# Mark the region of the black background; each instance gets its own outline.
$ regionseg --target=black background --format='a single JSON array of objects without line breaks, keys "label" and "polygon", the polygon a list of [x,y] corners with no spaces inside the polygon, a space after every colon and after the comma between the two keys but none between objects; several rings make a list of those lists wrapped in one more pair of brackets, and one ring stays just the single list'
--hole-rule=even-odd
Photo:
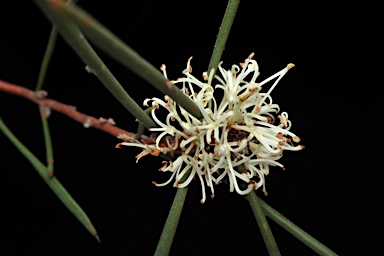
[{"label": "black background", "polygon": [[[265,181],[269,194],[266,198],[257,190],[259,196],[289,219],[340,255],[356,255],[362,246],[367,251],[376,244],[367,241],[372,227],[368,222],[374,218],[377,188],[373,183],[380,173],[380,147],[382,139],[380,124],[382,86],[381,82],[382,62],[382,5],[377,1],[241,1],[222,59],[226,68],[243,61],[253,51],[260,67],[260,81],[280,70],[289,62],[296,63],[271,94],[283,111],[287,111],[293,124],[292,131],[301,137],[305,150],[298,152],[287,152],[281,160],[287,170],[273,169]],[[153,255],[175,193],[171,186],[158,188],[151,184],[152,180],[165,181],[169,175],[158,172],[162,159],[148,156],[136,164],[134,156],[141,151],[135,148],[114,149],[118,139],[97,130],[89,129],[54,111],[49,119],[54,149],[56,176],[90,217],[98,232],[102,243],[98,244],[53,194],[36,172],[4,135],[0,133],[0,196],[2,217],[0,221],[0,255],[130,255]],[[84,1],[79,4],[156,67],[166,63],[169,79],[181,77],[188,58],[192,55],[193,74],[197,77],[206,70],[227,1],[212,0],[200,1]],[[170,255],[243,255],[247,254],[268,255],[251,210],[246,201],[223,185],[215,187],[216,197],[200,205],[201,191],[199,182],[192,181]],[[39,9],[30,1],[8,1],[1,6],[0,27],[0,79],[34,89],[51,26]],[[79,111],[95,117],[113,118],[119,127],[135,132],[137,124],[131,114],[122,107],[94,76],[85,71],[84,65],[63,40],[59,38],[45,84],[49,97],[76,107]],[[21,141],[43,161],[45,156],[43,135],[37,106],[27,100],[0,92],[0,116]],[[145,98],[162,95],[144,81],[98,50],[100,56],[129,94],[141,104]],[[283,255],[316,255],[315,253],[270,220],[270,225]]]}]

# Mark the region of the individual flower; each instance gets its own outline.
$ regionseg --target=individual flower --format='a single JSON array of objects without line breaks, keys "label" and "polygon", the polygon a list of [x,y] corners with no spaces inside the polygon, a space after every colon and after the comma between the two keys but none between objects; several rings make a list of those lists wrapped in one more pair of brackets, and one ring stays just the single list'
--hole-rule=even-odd
[{"label": "individual flower", "polygon": [[[261,82],[256,82],[259,72],[258,63],[252,59],[253,53],[239,66],[233,65],[230,70],[226,70],[219,64],[217,73],[214,77],[217,82],[213,83],[213,72],[203,74],[204,82],[197,79],[191,74],[192,68],[190,64],[192,57],[187,61],[187,68],[183,71],[184,77],[171,82],[175,84],[181,84],[181,91],[197,104],[203,118],[197,119],[166,95],[163,100],[158,98],[145,99],[144,105],[152,107],[151,114],[153,119],[159,127],[149,130],[158,134],[153,145],[133,139],[117,144],[121,145],[139,147],[144,150],[137,156],[137,160],[144,156],[149,154],[157,156],[161,154],[170,157],[174,160],[164,161],[160,171],[171,173],[170,178],[164,183],[153,183],[157,186],[163,186],[173,182],[173,187],[182,188],[188,186],[196,176],[201,183],[202,193],[201,204],[206,201],[206,185],[210,189],[212,199],[214,195],[214,186],[227,180],[231,192],[235,191],[242,196],[260,187],[266,195],[265,176],[269,174],[270,166],[280,166],[284,171],[284,166],[277,161],[282,157],[284,150],[297,151],[305,147],[293,144],[300,142],[300,138],[290,131],[292,125],[287,113],[283,112],[277,115],[280,111],[279,105],[272,101],[271,92],[280,80],[294,64],[289,64],[282,70]],[[157,111],[161,108],[168,112],[164,121],[157,116]],[[261,92],[264,84],[276,79],[267,92]],[[161,65],[162,74],[167,78],[165,65]],[[217,101],[216,94],[220,94],[221,101]],[[222,93],[214,93],[220,89]]]}]

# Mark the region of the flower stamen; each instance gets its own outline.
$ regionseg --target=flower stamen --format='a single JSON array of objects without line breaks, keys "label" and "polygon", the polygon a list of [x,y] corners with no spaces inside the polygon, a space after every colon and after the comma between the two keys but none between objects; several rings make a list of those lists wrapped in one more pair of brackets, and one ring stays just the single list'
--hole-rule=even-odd
[{"label": "flower stamen", "polygon": [[[300,138],[290,131],[292,124],[285,111],[275,117],[280,111],[280,105],[273,103],[271,93],[282,78],[295,65],[290,63],[285,68],[259,83],[255,82],[259,74],[259,66],[253,57],[255,53],[251,53],[240,66],[234,65],[226,71],[220,62],[216,76],[213,71],[203,73],[204,82],[200,81],[192,75],[191,56],[188,60],[186,69],[182,73],[186,76],[171,82],[182,84],[181,92],[195,102],[202,115],[201,119],[196,118],[186,111],[167,95],[164,97],[165,101],[156,98],[146,99],[144,105],[152,104],[151,116],[159,127],[149,129],[154,132],[162,132],[150,143],[129,139],[115,146],[134,146],[142,148],[142,152],[136,156],[137,161],[147,155],[160,156],[169,153],[174,161],[163,161],[163,166],[159,169],[164,172],[171,171],[171,177],[165,182],[160,184],[153,182],[156,186],[164,186],[174,181],[173,186],[177,188],[187,187],[197,175],[201,184],[202,194],[201,204],[206,201],[205,185],[211,189],[211,198],[215,197],[214,186],[227,179],[230,192],[236,191],[239,195],[244,195],[260,188],[266,196],[267,192],[265,185],[265,176],[269,174],[270,166],[278,166],[285,170],[284,166],[277,161],[282,157],[284,150],[294,151],[301,150],[305,146],[293,144],[300,142]],[[161,107],[170,112],[162,122],[156,114]],[[267,92],[261,92],[264,84],[276,79]],[[215,88],[223,91],[222,97],[219,103],[215,94]],[[160,68],[167,79],[166,68],[163,64]],[[212,85],[213,79],[216,79],[216,85]],[[274,123],[278,117],[279,124]]]}]

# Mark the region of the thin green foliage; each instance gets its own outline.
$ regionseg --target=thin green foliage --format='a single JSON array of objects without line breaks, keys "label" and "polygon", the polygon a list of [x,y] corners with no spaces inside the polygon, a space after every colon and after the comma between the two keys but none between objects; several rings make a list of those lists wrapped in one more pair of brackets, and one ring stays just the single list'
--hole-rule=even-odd
[{"label": "thin green foliage", "polygon": [[45,107],[40,107],[40,114],[43,130],[45,145],[46,152],[47,172],[50,178],[54,175],[54,159],[52,142],[50,132],[49,125],[45,111]]},{"label": "thin green foliage", "polygon": [[[54,175],[54,166],[53,162],[54,162],[53,150],[48,121],[47,119],[49,115],[49,110],[43,107],[40,107],[40,114],[43,130],[45,144],[46,152],[46,158],[48,175],[51,177]],[[54,26],[53,26],[51,30],[47,45],[39,72],[37,84],[35,91],[38,92],[42,89],[46,75],[49,64],[52,56],[58,33]]]},{"label": "thin green foliage", "polygon": [[46,183],[61,201],[82,224],[98,241],[100,241],[96,230],[90,220],[86,214],[62,185],[56,177],[50,177],[47,172],[47,168],[38,159],[34,154],[23,145],[9,129],[0,117],[0,129],[13,144],[21,153],[32,165],[38,173],[43,179]]},{"label": "thin green foliage", "polygon": [[[48,175],[51,177],[54,175],[54,160],[52,143],[49,126],[47,119],[49,116],[49,112],[46,108],[40,107],[40,113],[43,130],[46,152],[46,158]],[[47,45],[39,72],[38,79],[35,91],[38,92],[42,89],[45,79],[48,67],[54,50],[58,33],[54,25],[52,28],[50,34]],[[68,4],[77,2],[77,0],[68,0],[67,3]]]},{"label": "thin green foliage", "polygon": [[281,255],[271,230],[265,216],[262,208],[260,204],[259,199],[254,192],[251,192],[246,195],[246,197],[248,200],[251,207],[259,228],[261,232],[262,236],[267,248],[269,255],[273,256],[277,256]]},{"label": "thin green foliage", "polygon": [[[261,199],[257,198],[258,203],[262,208],[266,216],[270,218],[283,228],[293,235],[295,237],[313,250],[320,255],[327,256],[334,256],[338,255],[320,242],[303,230],[293,223],[280,213],[266,203]],[[249,196],[248,199],[249,201]]]},{"label": "thin green foliage", "polygon": [[40,71],[38,77],[37,85],[35,90],[36,92],[41,90],[44,83],[44,82],[49,64],[53,53],[58,33],[55,27],[53,25],[52,27],[44,55],[40,69]]},{"label": "thin green foliage", "polygon": [[[76,5],[67,5],[63,0],[34,0],[37,4],[87,66],[91,72],[95,74],[106,87],[140,122],[137,137],[143,132],[143,125],[148,128],[156,127],[152,120],[125,91],[106,67],[83,36],[82,32],[97,46],[132,71],[147,81],[163,93],[168,95],[180,105],[197,118],[201,118],[201,114],[194,102],[184,94],[149,63],[96,20]],[[321,255],[336,255],[335,253],[291,222],[259,198],[253,191],[245,196],[249,202],[270,255],[280,255],[278,248],[265,216],[269,217],[305,244]],[[55,177],[50,178],[47,168],[17,139],[0,119],[0,128],[4,133],[20,151],[31,163],[51,189],[88,230],[92,234],[98,239],[97,233],[89,219],[86,215]],[[157,247],[154,255],[168,255],[170,251],[187,193],[187,188],[177,189],[176,194]],[[229,0],[226,9],[208,68],[208,72],[216,70],[222,55],[240,0]],[[43,82],[48,64],[50,57],[46,57],[43,62],[36,90],[40,90]],[[52,149],[50,143],[48,124],[43,122],[48,160],[48,151]],[[50,54],[47,47],[46,56]]]},{"label": "thin green foliage", "polygon": [[240,1],[241,0],[229,0],[226,9],[216,40],[211,58],[208,67],[208,69],[207,73],[209,74],[213,68],[214,71],[212,72],[216,73],[217,68],[221,59],[225,46],[228,37],[235,17]]},{"label": "thin green foliage", "polygon": [[169,255],[172,244],[177,228],[178,224],[183,208],[184,203],[188,190],[187,186],[186,188],[178,188],[174,200],[171,207],[165,224],[161,235],[154,255],[159,256],[165,255]]}]

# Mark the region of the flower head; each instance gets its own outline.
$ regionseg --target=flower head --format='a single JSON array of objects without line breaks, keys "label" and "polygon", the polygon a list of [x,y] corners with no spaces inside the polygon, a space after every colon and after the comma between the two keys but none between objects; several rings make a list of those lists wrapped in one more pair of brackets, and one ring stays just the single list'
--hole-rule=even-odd
[{"label": "flower head", "polygon": [[[173,186],[178,188],[187,187],[196,175],[201,184],[202,190],[201,204],[206,201],[206,184],[210,189],[212,199],[214,195],[214,185],[218,184],[225,180],[229,183],[230,191],[243,195],[260,188],[267,194],[265,187],[265,177],[269,172],[269,166],[278,166],[284,169],[283,165],[278,162],[284,150],[298,151],[305,147],[301,145],[295,146],[293,142],[298,143],[301,139],[290,131],[291,123],[286,112],[280,113],[279,105],[274,103],[270,94],[280,80],[294,64],[289,64],[282,70],[261,82],[255,82],[260,72],[257,62],[252,59],[253,53],[239,66],[233,65],[230,70],[225,70],[220,64],[218,68],[219,75],[214,76],[218,83],[213,83],[213,72],[203,74],[204,82],[198,80],[191,74],[192,68],[190,64],[192,57],[187,61],[187,68],[183,71],[184,77],[171,82],[175,84],[181,84],[181,91],[196,103],[204,118],[198,119],[187,112],[167,95],[162,99],[157,98],[145,99],[144,105],[153,107],[151,113],[152,117],[159,127],[150,130],[158,133],[155,144],[149,145],[135,141],[123,142],[119,145],[142,147],[143,151],[137,158],[147,155],[169,154],[176,160],[170,161],[164,161],[160,170],[164,172],[171,172],[171,177],[165,182],[160,184],[153,182],[157,186],[163,186],[173,182]],[[161,107],[169,112],[164,121],[160,121],[156,114]],[[266,92],[262,92],[263,85],[274,79],[274,83]],[[215,90],[222,90],[223,94],[220,102],[214,97]],[[165,64],[161,68],[166,78]]]}]

